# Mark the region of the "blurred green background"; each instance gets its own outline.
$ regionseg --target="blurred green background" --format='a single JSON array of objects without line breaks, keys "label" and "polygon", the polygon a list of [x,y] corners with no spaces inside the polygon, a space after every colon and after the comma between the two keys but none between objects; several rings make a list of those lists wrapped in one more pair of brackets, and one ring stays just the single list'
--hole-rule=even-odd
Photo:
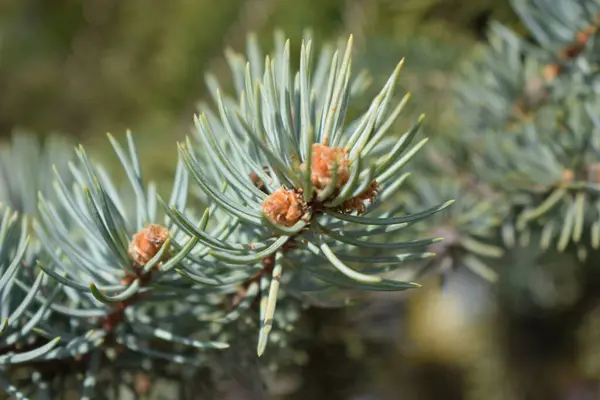
[{"label": "blurred green background", "polygon": [[168,2],[153,0],[51,0],[3,0],[0,4],[0,134],[9,135],[17,126],[42,134],[57,132],[71,136],[100,150],[107,147],[106,131],[118,136],[131,128],[147,157],[145,167],[157,179],[166,178],[175,156],[174,140],[188,133],[197,101],[205,95],[204,74],[208,69],[221,77],[228,77],[228,70],[222,54],[226,46],[243,51],[246,33],[254,30],[266,44],[270,43],[274,29],[281,27],[295,44],[299,45],[304,29],[311,29],[315,39],[333,39],[352,32],[356,37],[357,48],[364,64],[384,79],[401,57],[407,56],[407,64],[400,84],[413,91],[418,111],[429,114],[428,130],[437,131],[436,121],[452,118],[447,107],[449,78],[458,61],[481,36],[489,16],[508,22],[515,19],[505,0],[305,0],[301,1],[265,0],[173,0]]},{"label": "blurred green background", "polygon": [[[175,142],[189,133],[197,102],[207,95],[203,74],[209,70],[226,82],[229,72],[222,53],[227,46],[242,52],[247,32],[256,32],[265,46],[271,43],[274,29],[281,27],[297,49],[304,31],[309,28],[318,41],[354,34],[357,47],[356,64],[371,71],[376,84],[386,79],[400,58],[407,57],[398,90],[413,92],[413,104],[406,118],[426,112],[425,134],[433,138],[461,128],[452,106],[452,81],[462,62],[468,59],[474,47],[485,42],[486,23],[493,18],[520,30],[518,21],[506,0],[221,0],[217,2],[206,0],[1,0],[0,5],[0,135],[6,140],[15,129],[26,129],[42,135],[59,132],[85,145],[97,159],[114,160],[105,132],[121,137],[131,128],[141,152],[146,175],[167,186],[177,157]],[[478,292],[478,300],[495,291],[482,283],[464,278],[442,293],[435,282],[423,282],[424,288],[407,296],[376,298],[367,310],[350,309],[341,315],[325,310],[314,315],[316,326],[326,320],[345,330],[342,335],[332,333],[328,324],[318,329],[310,351],[314,357],[305,368],[312,368],[310,388],[290,389],[295,384],[280,378],[272,389],[281,394],[300,390],[295,398],[388,399],[549,399],[548,394],[565,393],[551,399],[584,400],[597,398],[596,381],[589,381],[600,372],[596,349],[600,330],[599,311],[586,309],[582,321],[561,345],[569,349],[541,359],[538,354],[554,354],[555,343],[544,334],[556,328],[551,322],[523,327],[519,318],[493,306],[473,310],[466,293]],[[513,369],[527,377],[524,384],[540,390],[516,390],[509,376]],[[572,341],[585,343],[583,355],[569,347]],[[547,345],[527,353],[536,342],[545,340]],[[555,388],[544,390],[549,381]],[[341,335],[346,343],[337,343]]]}]

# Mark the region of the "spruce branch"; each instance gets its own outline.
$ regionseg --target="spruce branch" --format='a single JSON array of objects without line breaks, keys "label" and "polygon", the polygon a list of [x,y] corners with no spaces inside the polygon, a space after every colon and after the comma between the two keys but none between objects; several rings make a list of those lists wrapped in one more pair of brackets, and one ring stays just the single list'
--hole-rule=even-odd
[{"label": "spruce branch", "polygon": [[[463,95],[460,105],[463,115],[476,115],[464,119],[471,155],[471,164],[479,179],[503,195],[510,207],[509,215],[504,222],[502,230],[505,246],[514,247],[518,236],[524,243],[531,237],[539,237],[542,250],[554,246],[561,252],[573,245],[581,258],[600,246],[600,226],[596,205],[597,191],[596,166],[598,161],[597,74],[599,63],[596,46],[598,17],[600,10],[600,3],[593,1],[572,2],[515,0],[513,5],[534,38],[530,41],[495,23],[490,34],[490,46],[485,49],[486,64],[470,63],[471,75],[465,77],[458,89]],[[493,112],[482,100],[486,97],[497,109]],[[532,92],[527,93],[528,88],[537,88]],[[528,98],[536,101],[522,102]]]},{"label": "spruce branch", "polygon": [[[130,197],[115,184],[99,165],[92,163],[82,146],[76,149],[77,162],[69,163],[70,177],[65,177],[55,169],[53,182],[57,201],[53,203],[39,193],[39,218],[32,226],[44,250],[35,255],[45,283],[50,277],[51,299],[41,305],[53,319],[42,319],[36,330],[43,338],[58,334],[66,340],[66,345],[46,350],[37,360],[71,360],[75,357],[85,357],[88,377],[83,383],[83,393],[89,393],[97,371],[111,353],[135,352],[141,356],[167,360],[174,363],[188,362],[197,365],[203,358],[191,349],[225,349],[229,345],[211,337],[211,333],[187,326],[185,312],[191,307],[211,313],[211,307],[196,283],[181,278],[174,270],[191,261],[186,257],[198,241],[194,238],[187,239],[158,212],[153,184],[145,185],[132,136],[128,131],[125,150],[110,134],[109,139],[129,181]],[[175,204],[186,205],[187,174],[180,166],[176,171],[171,199]],[[159,318],[166,310],[173,310],[170,318]],[[78,322],[63,326],[61,320]]]},{"label": "spruce branch", "polygon": [[[358,255],[355,260],[347,255],[360,248],[394,252],[394,262],[403,260],[401,251],[411,248],[411,257],[428,256],[425,247],[440,240],[436,238],[390,243],[377,242],[359,237],[369,235],[369,228],[403,226],[406,218],[415,223],[445,208],[450,202],[413,216],[382,215],[375,211],[382,202],[390,200],[406,177],[399,172],[427,141],[409,147],[422,122],[422,116],[399,141],[391,145],[388,131],[408,100],[408,95],[398,101],[394,100],[394,91],[404,60],[400,61],[384,86],[357,120],[347,121],[352,99],[360,94],[362,75],[352,80],[352,36],[344,49],[332,53],[328,47],[314,60],[312,40],[302,41],[299,68],[295,71],[291,64],[291,45],[278,34],[274,54],[265,56],[263,65],[258,63],[262,53],[256,46],[249,46],[248,59],[230,50],[227,54],[234,79],[236,96],[224,95],[213,75],[206,77],[216,108],[203,104],[195,121],[195,137],[177,145],[180,157],[192,178],[211,205],[230,225],[222,239],[193,228],[194,222],[183,209],[168,207],[168,213],[182,230],[198,240],[199,244],[191,253],[199,264],[227,269],[237,265],[262,271],[245,283],[245,288],[261,297],[258,354],[263,355],[273,322],[279,288],[294,280],[294,270],[310,271],[312,278],[322,282],[348,288],[374,290],[403,290],[420,286],[416,283],[390,280],[378,274],[368,274],[348,264],[344,259],[364,264]],[[186,277],[206,279],[202,270],[190,265],[180,271]],[[285,265],[297,254],[310,254],[308,258],[290,268]]]}]

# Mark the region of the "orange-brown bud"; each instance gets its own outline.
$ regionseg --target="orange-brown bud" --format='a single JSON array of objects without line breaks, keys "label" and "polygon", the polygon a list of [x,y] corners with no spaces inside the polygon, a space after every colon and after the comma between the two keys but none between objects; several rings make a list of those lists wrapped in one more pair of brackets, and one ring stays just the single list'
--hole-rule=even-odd
[{"label": "orange-brown bud", "polygon": [[288,227],[292,226],[302,218],[306,211],[306,204],[300,193],[296,191],[283,188],[280,188],[267,197],[262,204],[262,210],[271,220],[280,225]]},{"label": "orange-brown bud", "polygon": [[575,175],[573,171],[570,169],[566,169],[562,171],[561,177],[563,182],[571,182],[575,179]]},{"label": "orange-brown bud", "polygon": [[337,182],[336,186],[339,188],[349,180],[349,161],[347,157],[347,152],[342,148],[333,148],[323,144],[315,143],[312,147],[311,174],[311,180],[316,189],[320,190],[326,187],[331,181],[334,169],[334,165],[337,164]]},{"label": "orange-brown bud", "polygon": [[152,382],[150,378],[147,373],[141,372],[137,372],[134,377],[134,388],[137,395],[142,396],[147,394],[151,390],[152,386]]},{"label": "orange-brown bud", "polygon": [[544,68],[543,72],[544,78],[545,76],[546,81],[551,81],[556,78],[559,73],[561,72],[561,68],[560,65],[556,64],[549,64]]},{"label": "orange-brown bud", "polygon": [[[169,231],[165,228],[156,224],[150,224],[145,228],[136,233],[133,237],[128,249],[129,255],[134,262],[139,266],[143,266],[156,255],[169,236]],[[164,255],[163,260],[168,259],[168,252]]]}]

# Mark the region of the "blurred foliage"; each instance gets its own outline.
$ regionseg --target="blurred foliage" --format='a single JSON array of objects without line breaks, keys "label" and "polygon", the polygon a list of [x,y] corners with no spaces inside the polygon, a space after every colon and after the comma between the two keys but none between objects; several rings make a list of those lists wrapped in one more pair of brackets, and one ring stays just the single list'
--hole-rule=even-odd
[{"label": "blurred foliage", "polygon": [[[438,0],[397,2],[393,0],[305,0],[301,2],[286,2],[274,0],[221,0],[218,5],[206,0],[141,1],[91,0],[87,1],[59,0],[48,2],[37,0],[6,0],[0,3],[0,134],[6,136],[17,126],[42,133],[58,131],[92,143],[101,149],[105,148],[104,132],[122,135],[127,128],[144,139],[138,140],[142,151],[149,155],[152,174],[166,177],[165,168],[172,168],[175,152],[172,139],[187,133],[189,117],[195,110],[195,102],[205,94],[204,73],[208,68],[218,75],[226,70],[221,49],[228,44],[240,50],[247,31],[257,31],[261,40],[270,41],[274,27],[283,27],[293,43],[310,27],[316,39],[350,32],[354,33],[368,63],[387,68],[382,75],[387,74],[400,55],[408,55],[407,70],[426,74],[403,80],[403,84],[414,86],[415,92],[426,95],[415,104],[416,108],[433,99],[436,105],[428,108],[431,115],[444,114],[437,105],[447,100],[437,92],[448,82],[443,74],[460,56],[458,49],[468,48],[470,40],[456,40],[458,35],[478,35],[488,14],[511,17],[506,1],[480,0]],[[426,93],[413,85],[427,86],[431,89]],[[163,142],[173,149],[166,152]]]}]

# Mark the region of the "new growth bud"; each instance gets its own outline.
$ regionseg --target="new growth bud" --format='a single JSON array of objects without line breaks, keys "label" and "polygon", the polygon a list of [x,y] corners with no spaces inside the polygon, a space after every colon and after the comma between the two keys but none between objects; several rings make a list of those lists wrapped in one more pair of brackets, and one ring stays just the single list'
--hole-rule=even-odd
[{"label": "new growth bud", "polygon": [[[132,240],[129,245],[128,252],[131,258],[137,266],[143,266],[156,255],[169,236],[169,230],[159,225],[155,224],[151,224],[133,235]],[[169,257],[168,252],[164,254],[163,261]]]},{"label": "new growth bud", "polygon": [[338,170],[337,182],[336,186],[339,188],[347,182],[349,178],[349,161],[347,157],[347,152],[342,148],[333,148],[323,144],[315,143],[312,147],[311,178],[313,184],[317,190],[323,190],[331,181],[334,170],[334,165],[337,165]]},{"label": "new growth bud", "polygon": [[306,211],[307,206],[301,194],[298,191],[280,188],[266,198],[262,205],[262,210],[271,220],[280,225],[288,227],[292,226],[302,218]]}]

